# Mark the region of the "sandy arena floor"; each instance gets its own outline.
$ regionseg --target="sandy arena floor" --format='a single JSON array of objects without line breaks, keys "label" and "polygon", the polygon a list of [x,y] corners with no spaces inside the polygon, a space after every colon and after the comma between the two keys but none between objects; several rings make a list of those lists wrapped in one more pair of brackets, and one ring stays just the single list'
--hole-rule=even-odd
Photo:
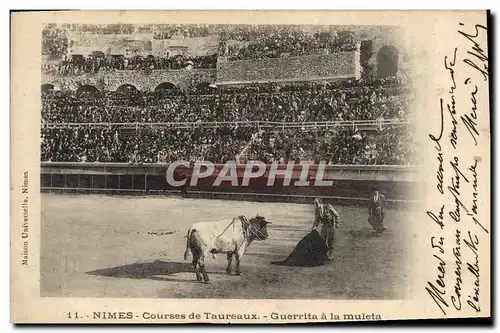
[{"label": "sandy arena floor", "polygon": [[[411,221],[403,209],[387,210],[387,232],[380,237],[374,237],[367,221],[367,208],[354,206],[337,206],[343,222],[337,233],[335,259],[323,266],[308,268],[278,266],[270,263],[286,258],[300,239],[310,231],[314,214],[312,205],[175,198],[171,197],[117,197],[93,195],[81,196],[42,194],[41,295],[55,297],[134,297],[157,298],[247,298],[351,299],[404,299],[404,286],[408,284],[404,258],[408,257],[408,241],[412,239],[408,226]],[[269,240],[253,243],[242,260],[242,277],[225,274],[226,259],[224,254],[206,261],[211,283],[207,285],[196,281],[190,261],[183,261],[187,228],[194,222],[225,219],[230,222],[233,216],[244,214],[250,216],[258,213],[274,223],[268,226]],[[147,234],[152,231],[163,231],[169,233],[164,235]]]}]

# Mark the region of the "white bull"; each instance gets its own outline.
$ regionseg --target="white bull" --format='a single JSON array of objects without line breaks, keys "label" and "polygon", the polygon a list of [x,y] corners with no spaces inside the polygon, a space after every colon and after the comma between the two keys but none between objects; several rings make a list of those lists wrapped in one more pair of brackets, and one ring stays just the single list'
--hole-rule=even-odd
[{"label": "white bull", "polygon": [[250,219],[243,216],[234,217],[231,222],[225,221],[194,223],[189,229],[187,234],[186,247],[184,258],[187,261],[190,249],[193,258],[192,262],[197,280],[208,283],[209,279],[205,267],[205,258],[211,253],[215,259],[215,254],[220,253],[226,253],[228,261],[227,269],[227,273],[230,274],[233,254],[235,256],[236,262],[236,274],[241,276],[240,265],[240,260],[253,240],[263,240],[268,239],[267,226],[270,222],[266,221],[264,217],[258,215]]}]

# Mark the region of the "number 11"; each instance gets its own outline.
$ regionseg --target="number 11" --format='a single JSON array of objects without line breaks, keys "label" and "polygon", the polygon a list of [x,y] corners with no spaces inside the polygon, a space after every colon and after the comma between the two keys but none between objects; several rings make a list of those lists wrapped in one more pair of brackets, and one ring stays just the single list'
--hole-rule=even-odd
[{"label": "number 11", "polygon": [[71,319],[78,319],[80,318],[78,312],[73,312],[75,313],[68,312],[67,315],[68,318]]}]

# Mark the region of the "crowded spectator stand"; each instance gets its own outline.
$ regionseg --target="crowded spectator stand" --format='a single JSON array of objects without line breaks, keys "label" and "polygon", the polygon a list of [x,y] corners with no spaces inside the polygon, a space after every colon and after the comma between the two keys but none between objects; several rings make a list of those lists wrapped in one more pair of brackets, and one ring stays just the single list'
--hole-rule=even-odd
[{"label": "crowded spectator stand", "polygon": [[44,64],[44,70],[61,75],[75,75],[83,73],[94,73],[100,71],[125,70],[138,70],[142,71],[161,70],[179,70],[186,66],[189,62],[193,68],[215,68],[219,57],[229,61],[242,60],[256,60],[269,58],[290,57],[297,57],[314,54],[327,54],[359,50],[359,44],[352,33],[348,31],[317,31],[313,33],[293,26],[282,26],[268,25],[264,26],[202,25],[175,26],[171,25],[152,26],[148,28],[153,34],[153,39],[160,39],[204,37],[212,35],[217,36],[219,42],[217,47],[214,51],[203,56],[189,56],[165,52],[161,54],[105,54],[100,51],[96,51],[91,54],[71,54],[71,42],[67,33],[72,30],[92,32],[103,35],[110,34],[131,34],[145,30],[129,25],[97,26],[93,27],[85,25],[63,25],[61,29],[53,25],[48,25],[43,31],[43,53],[55,56],[60,56],[61,60],[57,66]]},{"label": "crowded spectator stand", "polygon": [[85,56],[80,55],[64,56],[57,66],[47,67],[43,69],[47,72],[51,72],[57,75],[77,75],[87,73],[95,73],[105,71],[131,70],[142,71],[165,70],[182,70],[189,66],[195,69],[201,68],[205,69],[216,68],[217,56],[214,54],[204,56],[188,57],[180,55],[170,55],[168,54],[155,56],[151,55],[144,56],[140,55],[129,56],[121,55],[105,55],[101,53],[96,53]]},{"label": "crowded spectator stand", "polygon": [[[280,87],[274,84],[222,88],[214,85],[203,92],[193,91],[189,94],[176,94],[172,91],[141,92],[131,89],[118,92],[95,92],[78,96],[73,92],[49,91],[42,95],[42,161],[101,162],[166,163],[181,159],[192,161],[206,159],[219,163],[234,159],[246,147],[245,158],[284,162],[292,160],[307,159],[335,164],[411,164],[409,158],[413,149],[407,114],[409,98],[405,82],[397,78],[380,80],[359,80],[350,82],[293,84]],[[362,125],[372,129],[369,135],[359,131]]]},{"label": "crowded spectator stand", "polygon": [[[275,83],[232,86],[219,86],[213,83],[181,90],[174,87],[162,87],[154,91],[140,91],[130,85],[123,86],[117,91],[103,91],[79,89],[75,91],[60,91],[48,90],[42,92],[42,161],[164,163],[182,159],[193,161],[203,159],[221,163],[236,157],[280,162],[307,159],[335,164],[411,164],[413,145],[409,107],[413,99],[408,81],[401,77],[375,78],[368,77],[357,80],[325,81],[279,84]],[[49,25],[43,29],[43,53],[62,59],[55,65],[46,63],[44,70],[60,76],[69,76],[115,71],[135,71],[147,73],[158,70],[181,70],[195,68],[217,68],[217,61],[242,61],[359,51],[359,43],[351,32],[333,29],[312,31],[296,26],[270,25],[84,25],[65,24],[61,26]],[[98,51],[85,55],[72,54],[68,31],[88,32],[98,34],[124,34],[151,33],[154,40],[217,36],[218,46],[205,55],[171,54],[167,52],[160,54],[106,54]]]}]

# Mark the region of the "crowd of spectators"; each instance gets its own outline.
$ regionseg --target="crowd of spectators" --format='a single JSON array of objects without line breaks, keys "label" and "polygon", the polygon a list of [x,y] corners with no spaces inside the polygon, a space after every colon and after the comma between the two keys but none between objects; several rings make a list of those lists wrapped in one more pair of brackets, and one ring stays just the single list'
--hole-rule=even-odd
[{"label": "crowd of spectators", "polygon": [[99,127],[77,126],[79,127],[59,129],[46,127],[42,129],[42,140],[41,155],[42,161],[97,162],[156,163],[183,160],[193,161],[200,160],[209,160],[215,163],[223,163],[233,159],[247,144],[256,131],[255,127],[242,127],[196,128],[180,129],[153,127],[124,130],[115,126]]},{"label": "crowd of spectators", "polygon": [[[358,133],[350,127],[301,126],[316,121],[396,119],[404,120],[408,118],[408,104],[411,97],[405,82],[397,78],[377,80],[361,80],[348,82],[295,84],[280,87],[276,85],[252,85],[225,89],[212,88],[200,94],[172,94],[167,91],[142,93],[132,89],[118,92],[91,93],[82,97],[72,92],[44,92],[42,96],[42,118],[43,124],[42,159],[47,161],[100,162],[128,162],[143,163],[206,159],[219,163],[234,159],[245,148],[245,158],[262,160],[267,162],[303,159],[326,161],[333,164],[408,164],[412,155],[411,132],[403,125],[381,126],[375,134]],[[245,123],[252,120],[263,121],[294,122],[295,126],[267,126]],[[86,124],[69,126],[64,123],[130,123],[130,126],[116,125],[96,125]],[[227,123],[214,128],[208,128],[198,123],[215,121]],[[171,127],[151,124],[160,122],[173,122],[179,124]]]},{"label": "crowd of spectators", "polygon": [[42,30],[42,54],[44,55],[61,56],[66,54],[70,43],[65,30],[59,29],[55,24],[50,24],[45,26]]},{"label": "crowd of spectators", "polygon": [[251,160],[259,160],[268,163],[274,162],[287,163],[291,161],[309,160],[318,163],[322,161],[329,164],[335,164],[374,165],[378,164],[401,165],[413,164],[414,148],[411,133],[407,125],[384,126],[375,133],[360,133],[356,128],[338,128],[334,130],[317,128],[313,129],[296,128],[292,129],[263,131],[252,143],[247,152],[246,159]]},{"label": "crowd of spectators", "polygon": [[404,85],[390,84],[395,81],[388,81],[381,84],[359,85],[360,81],[355,81],[350,84],[346,83],[333,85],[323,84],[295,84],[281,88],[265,85],[261,88],[257,85],[226,89],[205,87],[202,92],[187,95],[168,91],[144,93],[132,89],[122,92],[91,93],[82,98],[71,92],[46,92],[42,98],[42,120],[48,123],[62,123],[73,122],[82,123],[109,122],[113,123],[136,122],[142,123],[153,122],[261,121],[292,122],[369,120],[382,119],[406,119],[408,106],[412,98]]},{"label": "crowd of spectators", "polygon": [[62,24],[60,28],[65,30],[82,32],[100,34],[133,34],[136,30],[136,24],[76,24],[72,23],[70,24]]},{"label": "crowd of spectators", "polygon": [[133,25],[118,25],[48,25],[43,30],[42,46],[44,54],[62,57],[61,63],[56,70],[61,74],[73,74],[95,72],[101,70],[117,70],[130,69],[139,70],[168,69],[181,69],[187,61],[191,61],[194,68],[215,68],[218,57],[222,56],[229,60],[241,60],[274,58],[288,56],[302,56],[312,54],[324,54],[355,50],[357,46],[354,36],[351,32],[330,30],[311,32],[298,26],[260,25],[165,25],[150,27],[153,32],[154,39],[168,39],[178,34],[185,38],[200,37],[216,35],[219,41],[217,50],[212,54],[202,57],[179,58],[175,56],[163,55],[126,56],[112,55],[71,55],[69,51],[71,42],[68,38],[68,30],[85,31],[100,34],[123,34],[144,33],[143,29]]},{"label": "crowd of spectators", "polygon": [[100,55],[76,56],[64,56],[55,68],[45,68],[46,71],[54,71],[60,75],[75,75],[83,73],[95,73],[100,71],[121,70],[176,70],[183,69],[189,66],[193,68],[216,68],[217,57],[215,54],[206,56],[186,57],[179,55],[172,56],[168,54],[157,56],[149,55],[145,57],[141,56],[127,56],[119,55],[115,56],[99,54]]},{"label": "crowd of spectators", "polygon": [[153,29],[153,39],[170,39],[175,36],[179,36],[183,38],[190,38],[207,37],[212,35],[216,35],[223,27],[220,25],[200,25],[191,24],[187,25],[156,25]]},{"label": "crowd of spectators", "polygon": [[[361,132],[351,127],[325,127],[311,122],[366,120],[407,120],[409,106],[412,99],[411,90],[405,80],[399,77],[382,79],[365,79],[350,81],[300,83],[292,84],[257,84],[228,87],[219,87],[212,85],[199,86],[184,92],[172,87],[150,92],[140,92],[132,87],[113,92],[85,91],[43,91],[42,96],[42,161],[143,163],[207,160],[217,163],[233,160],[241,153],[240,159],[283,162],[303,160],[322,161],[332,164],[411,164],[414,150],[412,132],[406,125],[385,125],[372,132]],[[43,53],[62,57],[62,61],[47,69],[63,75],[119,70],[178,70],[186,68],[215,68],[219,56],[229,61],[323,54],[355,50],[357,46],[353,34],[346,31],[306,31],[300,27],[269,25],[168,25],[143,26],[117,24],[113,25],[49,25],[43,28]],[[69,41],[64,29],[107,34],[153,33],[155,39],[168,39],[178,35],[187,38],[217,35],[219,39],[218,53],[200,57],[173,56],[169,54],[141,56],[111,56],[96,52],[87,56],[68,56]],[[284,126],[254,124],[247,121],[278,122]],[[205,122],[226,122],[214,128],[199,124]],[[150,123],[179,123],[173,126],[161,126]],[[129,123],[126,127],[112,123]]]},{"label": "crowd of spectators", "polygon": [[206,160],[216,163],[224,163],[228,161],[234,161],[250,142],[249,146],[238,161],[243,163],[247,160],[258,160],[268,163],[275,162],[286,163],[292,161],[309,160],[317,163],[321,161],[331,164],[359,164],[372,165],[379,164],[402,165],[412,164],[414,150],[410,131],[407,126],[387,126],[374,134],[365,134],[349,128],[325,129],[309,129],[259,130],[253,126],[224,126],[216,128],[173,128],[149,127],[124,130],[115,126],[99,127],[82,126],[62,129],[52,128],[42,128],[42,161],[93,162],[164,163],[180,160],[191,161]]},{"label": "crowd of spectators", "polygon": [[248,40],[243,37],[237,37],[240,43],[231,42],[231,37],[220,37],[218,55],[225,57],[230,61],[235,60],[254,60],[270,58],[275,58],[287,56],[303,56],[313,54],[326,54],[351,51],[357,50],[356,41],[353,34],[349,32],[323,31],[311,33],[299,28],[288,26],[279,26],[272,29],[268,28],[263,31],[251,34]]},{"label": "crowd of spectators", "polygon": [[328,84],[295,84],[280,88],[273,85],[255,85],[224,89],[205,87],[203,93],[181,94],[179,90],[141,93],[133,89],[120,92],[90,93],[81,98],[74,92],[45,92],[42,97],[42,120],[48,123],[62,123],[73,122],[82,123],[109,122],[113,123],[136,122],[196,122],[219,121],[256,121],[299,122],[390,119],[406,119],[408,106],[412,98],[405,85],[393,80],[379,81],[379,85],[360,81],[348,83]]},{"label": "crowd of spectators", "polygon": [[184,38],[188,38],[205,37],[216,34],[221,31],[228,29],[228,26],[222,25],[192,24],[179,25],[177,24],[149,24],[145,25],[127,24],[108,24],[104,25],[88,24],[63,24],[60,28],[75,31],[88,33],[108,35],[113,34],[131,34],[135,33],[146,34],[153,34],[153,39],[170,39],[176,36],[181,36]]},{"label": "crowd of spectators", "polygon": [[[275,25],[227,24],[152,24],[145,25],[125,24],[109,24],[105,25],[91,24],[63,24],[58,28],[61,30],[76,31],[85,33],[102,34],[106,35],[111,34],[130,34],[137,33],[148,34],[152,33],[154,39],[170,39],[177,36],[185,38],[195,38],[213,36],[215,35],[224,40],[248,41],[256,39],[266,34],[276,34],[283,31],[302,31],[307,30],[300,26],[284,25]],[[331,31],[321,31],[316,34],[329,34]]]}]

